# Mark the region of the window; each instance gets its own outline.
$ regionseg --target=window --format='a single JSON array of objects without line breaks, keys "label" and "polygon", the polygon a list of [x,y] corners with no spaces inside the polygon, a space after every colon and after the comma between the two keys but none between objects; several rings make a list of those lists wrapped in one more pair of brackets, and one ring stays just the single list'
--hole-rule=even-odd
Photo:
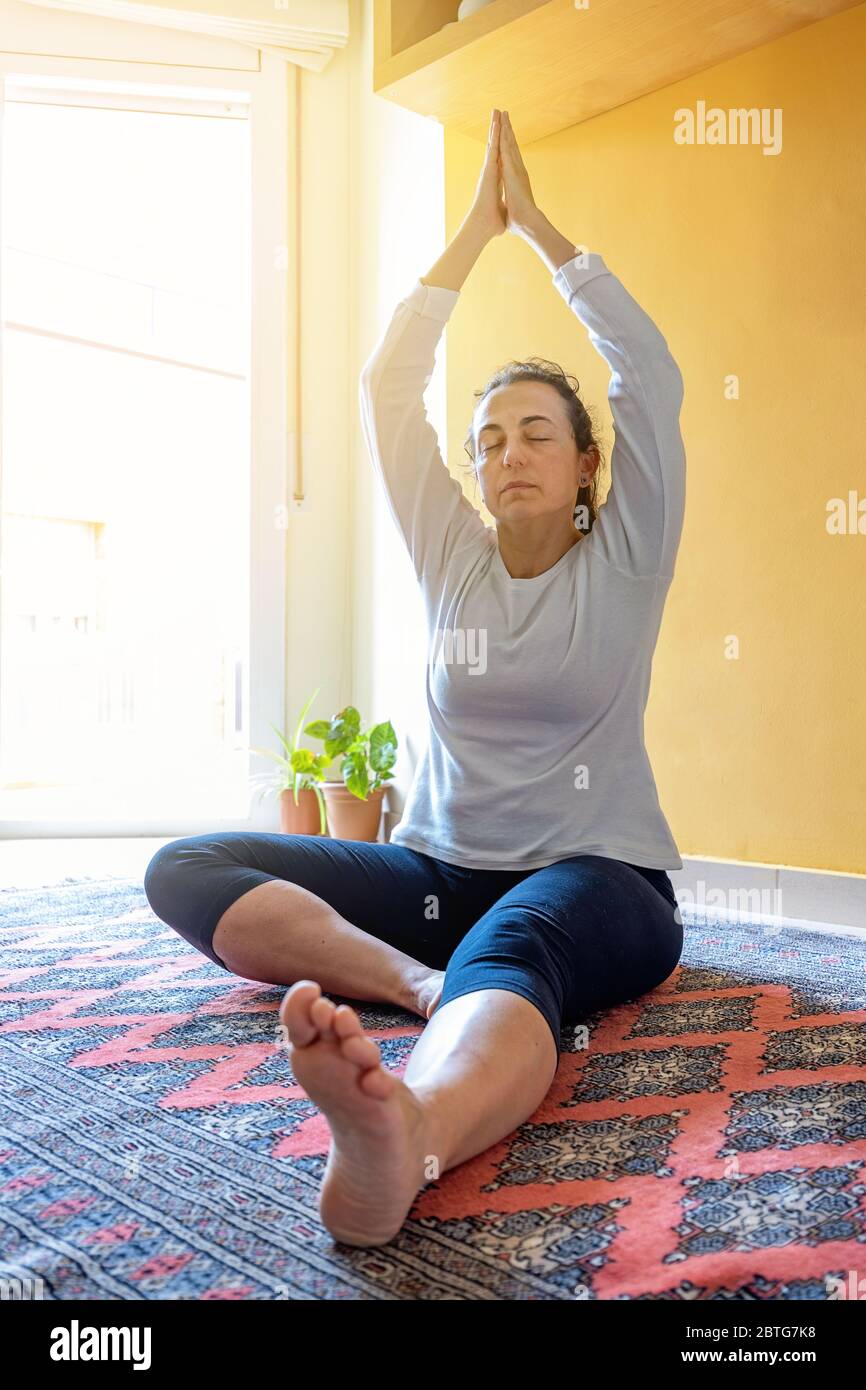
[{"label": "window", "polygon": [[[2,179],[0,384],[3,398],[0,612],[0,817],[19,834],[31,826],[173,834],[253,821],[248,752],[270,720],[282,722],[282,539],[276,529],[253,556],[254,520],[262,495],[283,495],[281,450],[260,444],[250,410],[254,393],[281,417],[283,384],[254,343],[263,315],[280,316],[272,282],[268,307],[254,273],[254,246],[273,245],[285,214],[274,197],[253,210],[253,170],[266,164],[251,148],[251,103],[274,101],[273,92],[148,84],[69,73],[58,75],[6,74],[0,171]],[[263,583],[273,582],[273,597],[261,602]]]}]

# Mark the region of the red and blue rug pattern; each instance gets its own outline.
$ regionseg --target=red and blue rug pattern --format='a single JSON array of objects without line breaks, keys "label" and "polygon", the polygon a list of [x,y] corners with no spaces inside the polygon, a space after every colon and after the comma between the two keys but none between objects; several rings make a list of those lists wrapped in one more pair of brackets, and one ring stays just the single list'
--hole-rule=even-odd
[{"label": "red and blue rug pattern", "polygon": [[[275,1025],[283,990],[237,979],[216,968],[152,915],[139,882],[110,879],[0,892],[0,1274],[39,1280],[48,1299],[519,1300],[763,1300],[847,1298],[866,1274],[866,938],[717,918],[684,906],[685,946],[680,966],[662,987],[627,1005],[589,1017],[585,1031],[564,1029],[562,1059],[552,1088],[537,1112],[502,1142],[423,1187],[400,1234],[386,1246],[364,1250],[335,1243],[318,1219],[317,1198],[329,1137],[325,1119],[295,1081]],[[393,1008],[352,1002],[381,1048],[386,1066],[401,1074],[422,1026],[420,1018]]]}]

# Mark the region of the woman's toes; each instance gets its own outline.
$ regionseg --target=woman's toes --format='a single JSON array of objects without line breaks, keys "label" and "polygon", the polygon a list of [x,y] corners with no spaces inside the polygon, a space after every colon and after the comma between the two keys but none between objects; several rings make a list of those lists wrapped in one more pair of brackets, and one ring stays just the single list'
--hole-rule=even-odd
[{"label": "woman's toes", "polygon": [[398,1085],[398,1079],[380,1065],[371,1067],[361,1071],[358,1078],[358,1085],[367,1095],[380,1099],[387,1099]]},{"label": "woman's toes", "polygon": [[336,1007],[331,1027],[338,1037],[342,1039],[357,1035],[363,1037],[363,1028],[357,1012],[350,1006],[343,1004]]},{"label": "woman's toes", "polygon": [[280,1023],[287,1029],[291,1043],[295,1046],[306,1046],[318,1036],[318,1029],[311,1017],[311,1006],[321,997],[321,989],[317,982],[305,980],[294,983],[284,996],[279,1012]]},{"label": "woman's toes", "polygon": [[326,1038],[333,1037],[333,1022],[336,1011],[336,1007],[330,999],[320,995],[310,1006],[310,1018],[320,1032],[320,1036]]},{"label": "woman's toes", "polygon": [[340,1049],[343,1056],[349,1061],[364,1069],[379,1065],[381,1061],[381,1055],[377,1044],[371,1039],[362,1034],[358,1035],[353,1034],[342,1040]]}]

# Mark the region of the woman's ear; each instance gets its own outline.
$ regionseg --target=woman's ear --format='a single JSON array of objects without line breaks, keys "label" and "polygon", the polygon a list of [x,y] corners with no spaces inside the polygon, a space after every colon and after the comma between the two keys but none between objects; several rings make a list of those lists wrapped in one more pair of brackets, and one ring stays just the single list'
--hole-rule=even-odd
[{"label": "woman's ear", "polygon": [[582,486],[588,485],[591,481],[600,463],[600,454],[597,446],[593,443],[580,457],[581,470],[580,477]]}]

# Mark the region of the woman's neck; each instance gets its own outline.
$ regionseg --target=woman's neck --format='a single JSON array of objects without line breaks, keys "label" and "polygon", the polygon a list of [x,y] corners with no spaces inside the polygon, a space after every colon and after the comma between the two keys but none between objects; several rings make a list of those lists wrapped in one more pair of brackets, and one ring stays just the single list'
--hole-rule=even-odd
[{"label": "woman's neck", "polygon": [[[576,544],[582,540],[584,534],[571,525],[569,531],[542,534],[538,536],[532,534],[534,528],[531,523],[519,528],[501,526],[497,527],[498,546],[503,563],[510,576],[516,579],[537,577],[551,568]],[[539,517],[538,522],[546,520]],[[545,524],[549,527],[549,519]]]}]

